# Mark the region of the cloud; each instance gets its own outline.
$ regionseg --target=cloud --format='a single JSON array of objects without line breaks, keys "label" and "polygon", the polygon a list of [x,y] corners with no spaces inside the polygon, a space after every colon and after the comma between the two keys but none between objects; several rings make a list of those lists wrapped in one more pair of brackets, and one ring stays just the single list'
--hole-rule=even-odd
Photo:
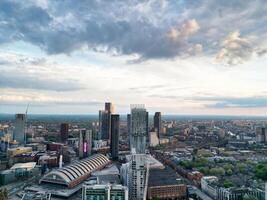
[{"label": "cloud", "polygon": [[[69,54],[78,49],[86,47],[90,50],[119,55],[138,55],[139,59],[142,60],[153,58],[171,58],[185,54],[190,54],[195,46],[194,42],[189,42],[189,39],[201,28],[196,19],[186,19],[179,22],[177,13],[170,12],[174,7],[168,0],[161,4],[157,1],[99,1],[95,0],[89,1],[80,1],[76,3],[72,1],[38,1],[34,4],[34,0],[24,4],[19,1],[14,1],[2,0],[0,3],[1,16],[0,14],[0,28],[1,30],[0,43],[4,43],[22,40],[38,46],[49,54],[58,54],[62,53]],[[156,14],[160,12],[162,16]],[[195,47],[199,50],[199,45]]]},{"label": "cloud", "polygon": [[56,69],[53,63],[48,62],[45,58],[38,58],[25,56],[17,54],[7,53],[0,53],[0,88],[29,89],[42,90],[59,91],[63,92],[70,91],[74,91],[84,89],[84,87],[80,84],[78,80],[68,78],[64,78],[60,76],[60,72],[57,71],[57,75],[49,70],[50,67],[54,67]]},{"label": "cloud", "polygon": [[251,58],[255,50],[250,40],[249,39],[240,37],[240,33],[237,31],[230,33],[221,44],[222,48],[217,55],[216,59],[220,62],[223,62],[230,65],[241,64],[245,61]]},{"label": "cloud", "polygon": [[[240,0],[232,1],[222,1],[206,0],[200,1],[190,0],[186,1],[158,0],[127,0],[123,1],[117,0],[106,1],[102,0],[78,1],[67,0],[63,1],[57,0],[32,0],[25,2],[17,0],[0,0],[0,44],[18,41],[25,41],[37,46],[49,54],[70,54],[79,49],[107,53],[113,55],[130,55],[138,58],[131,62],[152,59],[172,59],[178,57],[194,56],[203,53],[212,57],[219,51],[217,59],[228,64],[234,64],[243,62],[249,59],[254,50],[260,55],[265,53],[264,48],[258,50],[259,43],[265,36],[267,24],[265,0],[247,1]],[[221,47],[216,44],[227,34],[234,31],[233,27],[243,33],[243,37],[234,32],[226,38]],[[258,40],[252,43],[248,37],[257,36]],[[233,44],[239,45],[239,49],[233,49]]]},{"label": "cloud", "polygon": [[253,96],[249,97],[196,97],[192,99],[196,101],[207,102],[205,105],[205,106],[209,108],[256,108],[267,107],[267,97],[263,96]]},{"label": "cloud", "polygon": [[71,91],[80,90],[84,88],[76,81],[72,80],[58,80],[47,77],[39,77],[34,75],[22,74],[10,74],[10,72],[7,73],[1,72],[0,77],[0,88],[5,88],[26,89],[35,89],[42,90],[61,91],[65,92],[67,91]]}]

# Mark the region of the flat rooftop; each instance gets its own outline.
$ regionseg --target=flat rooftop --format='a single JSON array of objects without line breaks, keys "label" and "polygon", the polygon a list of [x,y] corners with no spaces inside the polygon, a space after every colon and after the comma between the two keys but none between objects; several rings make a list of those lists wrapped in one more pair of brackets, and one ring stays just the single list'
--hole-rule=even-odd
[{"label": "flat rooftop", "polygon": [[167,167],[163,169],[151,169],[149,170],[149,174],[148,187],[156,186],[173,185],[178,185],[182,183],[181,178],[178,176],[177,175],[174,170],[169,167]]}]

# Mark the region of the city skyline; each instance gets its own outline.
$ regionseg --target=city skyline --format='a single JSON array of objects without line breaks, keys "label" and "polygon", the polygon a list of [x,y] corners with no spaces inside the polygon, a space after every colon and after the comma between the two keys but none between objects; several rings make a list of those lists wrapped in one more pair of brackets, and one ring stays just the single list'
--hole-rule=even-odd
[{"label": "city skyline", "polygon": [[25,113],[26,107],[30,102],[29,114],[96,114],[105,101],[115,102],[117,113],[129,113],[129,105],[134,103],[139,104],[145,104],[147,109],[152,113],[160,111],[164,114],[225,115],[267,115],[267,70],[266,66],[267,60],[267,28],[267,6],[264,0],[248,1],[235,0],[231,1],[188,1],[180,0],[176,1],[166,0],[128,1],[86,1],[80,2],[43,0],[22,2],[18,1],[2,0],[0,6],[0,113]]}]

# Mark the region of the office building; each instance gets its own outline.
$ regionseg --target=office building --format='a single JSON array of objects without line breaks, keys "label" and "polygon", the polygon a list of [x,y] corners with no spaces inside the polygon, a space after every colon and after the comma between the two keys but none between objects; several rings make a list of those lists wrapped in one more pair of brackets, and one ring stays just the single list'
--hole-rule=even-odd
[{"label": "office building", "polygon": [[146,198],[147,188],[148,172],[148,166],[146,160],[146,155],[144,154],[135,154],[133,153],[130,158],[131,159],[129,163],[129,173],[128,182],[129,192],[129,196],[131,200],[145,200]]},{"label": "office building", "polygon": [[148,133],[147,134],[148,129],[147,120],[147,113],[145,108],[144,105],[132,105],[131,108],[131,126],[130,143],[131,151],[133,151],[134,150],[136,154],[143,154],[145,153],[146,145],[146,140]]},{"label": "office building", "polygon": [[84,200],[89,200],[93,199],[93,200],[97,199],[102,200],[128,200],[128,188],[124,186],[115,184],[97,185],[86,185],[86,183],[83,187],[82,198]]},{"label": "office building", "polygon": [[256,141],[260,143],[262,143],[267,142],[267,131],[265,127],[256,127]]},{"label": "office building", "polygon": [[90,130],[82,129],[80,130],[79,141],[79,156],[80,158],[84,158],[90,156],[92,153],[92,131]]},{"label": "office building", "polygon": [[103,140],[109,140],[110,138],[110,116],[109,112],[105,110],[101,110],[100,112],[99,110],[99,124],[100,138]]},{"label": "office building", "polygon": [[162,123],[161,120],[161,112],[156,112],[154,116],[154,129],[156,133],[157,131],[158,138],[160,138],[161,130],[162,130],[161,123]]},{"label": "office building", "polygon": [[114,106],[112,103],[108,102],[109,103],[105,103],[105,110],[100,110],[99,113],[99,126],[100,138],[103,140],[110,140],[111,138],[111,116],[114,112],[115,111]]},{"label": "office building", "polygon": [[25,144],[26,142],[25,128],[26,124],[26,115],[24,114],[16,114],[15,117],[15,128],[13,134],[13,139],[20,143],[21,144]]},{"label": "office building", "polygon": [[62,143],[66,143],[68,138],[69,126],[69,124],[67,123],[62,123],[60,127],[60,131],[61,141]]},{"label": "office building", "polygon": [[112,114],[111,117],[111,136],[110,149],[111,155],[113,160],[117,160],[118,159],[119,145],[119,133],[120,119],[119,115]]},{"label": "office building", "polygon": [[157,132],[149,132],[149,145],[150,147],[154,147],[158,145],[159,145],[159,141],[158,134]]},{"label": "office building", "polygon": [[109,114],[114,114],[115,112],[115,108],[113,104],[109,102],[106,102],[105,105],[105,110],[109,112]]}]

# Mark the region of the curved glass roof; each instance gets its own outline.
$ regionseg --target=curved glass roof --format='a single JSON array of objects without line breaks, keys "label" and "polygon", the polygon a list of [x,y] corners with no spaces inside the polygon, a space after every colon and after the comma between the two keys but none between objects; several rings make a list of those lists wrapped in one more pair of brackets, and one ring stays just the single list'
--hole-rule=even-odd
[{"label": "curved glass roof", "polygon": [[71,182],[76,180],[85,175],[88,175],[93,171],[108,164],[110,161],[107,157],[101,154],[97,154],[85,159],[84,159],[68,166],[55,170],[52,171],[44,176],[41,180],[41,182],[48,182],[58,184],[62,184],[62,180],[63,181],[65,185],[69,185]]}]

